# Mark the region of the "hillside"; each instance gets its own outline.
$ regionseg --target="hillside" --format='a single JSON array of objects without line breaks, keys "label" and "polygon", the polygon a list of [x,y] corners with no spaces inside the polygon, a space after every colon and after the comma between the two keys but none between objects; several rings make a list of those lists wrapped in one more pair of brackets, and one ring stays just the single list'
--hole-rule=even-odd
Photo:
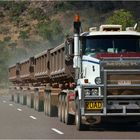
[{"label": "hillside", "polygon": [[[79,13],[81,16],[82,26],[83,30],[87,30],[91,26],[98,26],[106,22],[106,18],[111,15],[115,10],[120,9],[124,9],[128,10],[133,14],[135,21],[140,21],[139,12],[140,14],[140,2],[138,1],[98,1],[99,2],[93,1],[75,1],[77,2],[71,1],[21,1],[15,0],[17,1],[0,1],[0,48],[3,48],[0,55],[1,55],[0,60],[5,67],[10,64],[14,63],[22,59],[35,54],[47,48],[49,48],[59,44],[64,40],[65,35],[72,34],[73,29],[72,28],[73,21],[73,17],[75,13]],[[0,72],[1,74],[3,70],[1,68]],[[3,58],[1,57],[3,53]]]}]

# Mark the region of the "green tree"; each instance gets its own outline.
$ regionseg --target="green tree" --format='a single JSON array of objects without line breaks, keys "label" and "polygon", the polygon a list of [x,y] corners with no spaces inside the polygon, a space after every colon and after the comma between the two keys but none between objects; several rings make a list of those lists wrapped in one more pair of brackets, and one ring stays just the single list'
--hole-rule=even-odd
[{"label": "green tree", "polygon": [[123,9],[119,10],[118,10],[114,12],[114,14],[107,19],[107,23],[110,24],[118,24],[122,25],[123,29],[125,29],[127,27],[134,26],[135,21],[134,20],[133,16],[130,11],[127,11]]}]

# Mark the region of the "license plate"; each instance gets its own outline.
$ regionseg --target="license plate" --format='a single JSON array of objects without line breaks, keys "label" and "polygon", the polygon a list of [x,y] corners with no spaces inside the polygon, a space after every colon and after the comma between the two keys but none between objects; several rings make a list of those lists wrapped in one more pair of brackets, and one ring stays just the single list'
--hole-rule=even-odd
[{"label": "license plate", "polygon": [[103,103],[100,101],[87,101],[89,102],[85,102],[85,109],[87,110],[91,110],[102,109],[103,107]]},{"label": "license plate", "polygon": [[131,81],[129,80],[119,80],[118,83],[120,85],[131,85]]}]

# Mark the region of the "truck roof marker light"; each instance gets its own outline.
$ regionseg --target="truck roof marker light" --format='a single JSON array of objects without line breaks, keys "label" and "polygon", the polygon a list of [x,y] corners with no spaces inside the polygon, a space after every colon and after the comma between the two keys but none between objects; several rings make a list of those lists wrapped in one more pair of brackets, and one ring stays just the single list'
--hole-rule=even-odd
[{"label": "truck roof marker light", "polygon": [[79,14],[76,14],[74,17],[74,22],[80,22],[80,18]]},{"label": "truck roof marker light", "polygon": [[84,79],[85,84],[86,83],[89,83],[88,79]]}]

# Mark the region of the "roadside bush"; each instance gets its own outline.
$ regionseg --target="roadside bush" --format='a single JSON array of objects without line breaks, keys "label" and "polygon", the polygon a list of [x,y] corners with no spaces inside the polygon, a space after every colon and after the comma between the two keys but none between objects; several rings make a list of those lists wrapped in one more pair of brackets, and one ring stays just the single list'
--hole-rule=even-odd
[{"label": "roadside bush", "polygon": [[20,31],[19,38],[20,38],[24,40],[24,39],[28,39],[29,37],[28,32],[26,31]]},{"label": "roadside bush", "polygon": [[8,36],[4,38],[5,43],[6,42],[9,42],[11,39],[12,38]]}]

